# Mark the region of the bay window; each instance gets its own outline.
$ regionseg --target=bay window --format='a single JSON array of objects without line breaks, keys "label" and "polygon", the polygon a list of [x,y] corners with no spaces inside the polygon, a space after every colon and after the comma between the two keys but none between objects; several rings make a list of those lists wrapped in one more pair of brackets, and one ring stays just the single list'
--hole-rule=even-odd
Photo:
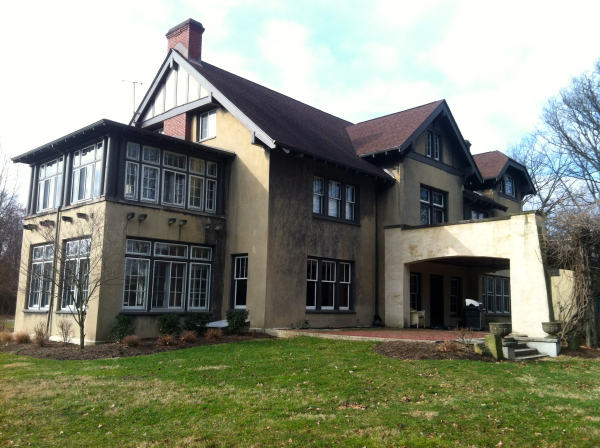
[{"label": "bay window", "polygon": [[178,172],[167,170],[163,170],[163,193],[162,200],[163,204],[166,204],[180,206],[185,206],[185,187],[186,175]]},{"label": "bay window", "polygon": [[343,311],[347,311],[352,308],[353,280],[352,263],[339,261],[314,258],[308,258],[307,262],[306,310]]},{"label": "bay window", "polygon": [[103,156],[103,143],[101,142],[78,151],[75,151],[73,157],[73,168],[71,198],[71,203],[76,203],[92,199],[100,196],[101,192],[102,160]]}]

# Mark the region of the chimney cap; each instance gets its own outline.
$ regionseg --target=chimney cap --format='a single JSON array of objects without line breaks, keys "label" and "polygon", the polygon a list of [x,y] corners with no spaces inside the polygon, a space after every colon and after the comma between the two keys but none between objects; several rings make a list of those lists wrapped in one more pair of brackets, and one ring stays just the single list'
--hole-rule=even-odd
[{"label": "chimney cap", "polygon": [[199,22],[195,20],[190,18],[172,28],[168,31],[166,35],[167,37],[179,30],[187,26],[198,28],[203,32],[205,30],[202,24]]}]

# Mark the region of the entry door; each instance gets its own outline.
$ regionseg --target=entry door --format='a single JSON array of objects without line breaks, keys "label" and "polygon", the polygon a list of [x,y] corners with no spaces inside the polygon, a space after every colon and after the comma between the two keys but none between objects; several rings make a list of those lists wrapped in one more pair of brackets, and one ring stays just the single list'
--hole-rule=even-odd
[{"label": "entry door", "polygon": [[444,325],[444,298],[443,294],[444,278],[442,275],[430,275],[430,324],[432,327]]}]

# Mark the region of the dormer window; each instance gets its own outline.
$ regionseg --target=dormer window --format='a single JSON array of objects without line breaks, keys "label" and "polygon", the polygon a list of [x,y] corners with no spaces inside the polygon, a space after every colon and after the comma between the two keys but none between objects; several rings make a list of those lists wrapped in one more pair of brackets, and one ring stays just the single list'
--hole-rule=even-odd
[{"label": "dormer window", "polygon": [[441,150],[442,152],[441,136],[438,134],[431,131],[427,131],[426,152],[427,157],[432,158],[436,160],[441,160]]},{"label": "dormer window", "polygon": [[500,192],[505,194],[509,196],[515,197],[516,195],[516,190],[513,177],[509,175],[505,175],[501,182],[500,183]]}]

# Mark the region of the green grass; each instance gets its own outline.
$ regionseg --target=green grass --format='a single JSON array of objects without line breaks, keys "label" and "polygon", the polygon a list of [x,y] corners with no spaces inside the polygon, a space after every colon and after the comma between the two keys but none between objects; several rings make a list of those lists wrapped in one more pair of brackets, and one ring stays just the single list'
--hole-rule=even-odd
[{"label": "green grass", "polygon": [[10,331],[14,331],[14,326],[15,322],[13,321],[7,321],[5,324],[6,329]]},{"label": "green grass", "polygon": [[388,359],[372,352],[373,343],[302,338],[294,339],[260,340],[182,350],[141,357],[91,361],[49,361],[0,353],[0,445],[59,447],[194,447],[222,447],[334,446],[352,447],[425,446],[496,446],[501,440],[504,447],[588,447],[600,445],[600,362],[576,359],[549,359],[525,364],[458,361],[405,361]]}]

